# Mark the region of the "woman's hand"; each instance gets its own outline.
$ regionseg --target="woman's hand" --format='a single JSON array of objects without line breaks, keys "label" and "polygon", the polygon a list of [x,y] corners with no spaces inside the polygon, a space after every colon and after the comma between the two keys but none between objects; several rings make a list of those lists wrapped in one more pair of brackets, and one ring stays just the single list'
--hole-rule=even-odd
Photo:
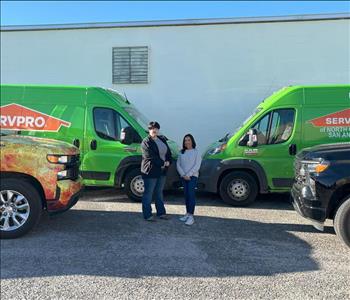
[{"label": "woman's hand", "polygon": [[170,166],[170,162],[169,161],[165,161],[164,166],[166,167]]},{"label": "woman's hand", "polygon": [[186,181],[190,181],[191,180],[190,176],[183,176],[183,177]]}]

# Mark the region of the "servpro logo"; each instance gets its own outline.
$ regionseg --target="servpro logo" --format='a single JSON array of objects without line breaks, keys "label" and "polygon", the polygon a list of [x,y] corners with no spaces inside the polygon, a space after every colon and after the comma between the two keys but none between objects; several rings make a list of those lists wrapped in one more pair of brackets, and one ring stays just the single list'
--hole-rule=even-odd
[{"label": "servpro logo", "polygon": [[350,109],[347,109],[340,111],[323,116],[309,121],[313,126],[317,127],[320,133],[328,136],[328,138],[333,139],[343,140],[347,141],[350,140]]},{"label": "servpro logo", "polygon": [[350,109],[346,109],[341,111],[330,114],[322,117],[316,118],[312,120],[308,121],[311,123],[316,127],[346,127],[350,126]]},{"label": "servpro logo", "polygon": [[14,130],[42,131],[49,131],[58,132],[61,126],[70,127],[71,123],[48,115],[26,107],[18,104],[12,103],[14,104],[5,105],[0,107],[0,125],[1,129]]}]

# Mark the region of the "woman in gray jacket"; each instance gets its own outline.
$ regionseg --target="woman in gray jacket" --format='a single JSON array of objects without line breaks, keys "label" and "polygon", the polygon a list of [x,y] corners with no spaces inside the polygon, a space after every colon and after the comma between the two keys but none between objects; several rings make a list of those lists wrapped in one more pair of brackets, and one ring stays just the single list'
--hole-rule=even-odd
[{"label": "woman in gray jacket", "polygon": [[178,158],[177,163],[177,170],[180,175],[182,179],[184,190],[186,205],[186,215],[185,215],[179,219],[184,222],[187,225],[192,225],[194,222],[195,198],[195,190],[197,183],[201,161],[201,156],[199,152],[196,148],[196,144],[194,138],[191,134],[186,134],[183,140],[183,147]]}]

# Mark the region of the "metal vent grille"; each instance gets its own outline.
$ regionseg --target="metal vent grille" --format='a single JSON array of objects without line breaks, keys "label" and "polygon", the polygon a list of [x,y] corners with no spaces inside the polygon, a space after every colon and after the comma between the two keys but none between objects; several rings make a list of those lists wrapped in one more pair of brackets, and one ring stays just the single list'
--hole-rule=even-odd
[{"label": "metal vent grille", "polygon": [[113,47],[113,84],[142,83],[148,83],[148,47],[143,46],[141,47]]}]

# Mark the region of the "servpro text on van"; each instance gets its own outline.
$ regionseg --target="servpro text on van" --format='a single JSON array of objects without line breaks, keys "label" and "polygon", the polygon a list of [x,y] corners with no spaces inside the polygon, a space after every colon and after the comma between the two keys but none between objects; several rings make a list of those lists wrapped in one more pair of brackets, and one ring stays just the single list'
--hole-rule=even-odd
[{"label": "servpro text on van", "polygon": [[[98,87],[82,86],[56,86],[34,85],[1,85],[1,110],[0,123],[1,129],[20,131],[22,135],[26,135],[49,138],[64,141],[75,145],[80,149],[81,161],[80,171],[83,177],[83,183],[88,186],[108,186],[125,187],[126,193],[132,199],[140,201],[144,188],[140,171],[141,155],[140,142],[148,133],[147,129],[148,121],[129,101],[115,91]],[[179,179],[174,165],[171,165],[167,178],[166,189],[170,189],[177,185]],[[175,142],[168,140],[173,156],[177,156],[178,148]]]}]

